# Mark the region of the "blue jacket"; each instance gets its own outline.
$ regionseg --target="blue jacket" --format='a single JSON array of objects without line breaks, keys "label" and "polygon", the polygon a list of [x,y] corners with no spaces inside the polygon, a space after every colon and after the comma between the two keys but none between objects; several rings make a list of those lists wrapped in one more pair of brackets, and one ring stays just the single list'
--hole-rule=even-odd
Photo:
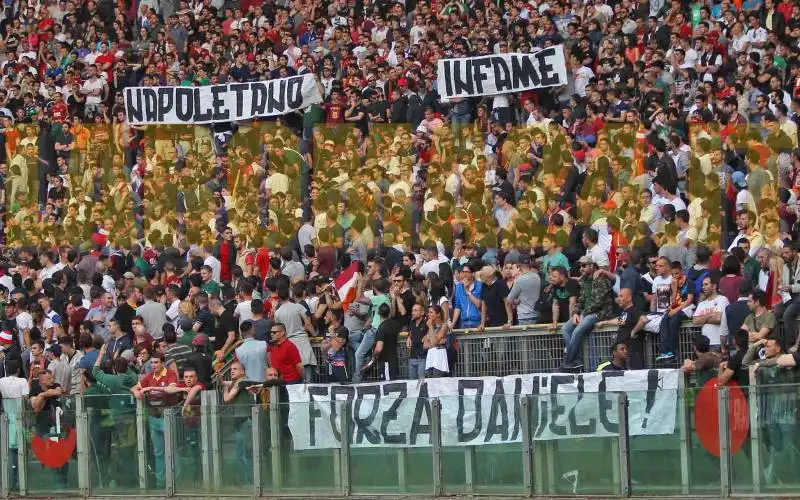
[{"label": "blue jacket", "polygon": [[[459,282],[455,284],[454,301],[454,309],[460,309],[460,318],[459,322],[462,327],[467,326],[476,326],[480,324],[481,318],[481,312],[480,307],[477,307],[470,301],[463,284]],[[473,295],[478,298],[482,298],[482,282],[478,281],[474,281],[473,290]]]}]

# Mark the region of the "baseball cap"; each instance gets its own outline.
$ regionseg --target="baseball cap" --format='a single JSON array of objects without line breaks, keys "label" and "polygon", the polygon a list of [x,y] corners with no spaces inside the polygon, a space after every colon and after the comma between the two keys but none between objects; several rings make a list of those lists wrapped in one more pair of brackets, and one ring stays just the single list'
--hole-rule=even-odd
[{"label": "baseball cap", "polygon": [[583,255],[578,261],[579,264],[592,264],[593,262],[593,260],[591,256],[589,255]]},{"label": "baseball cap", "polygon": [[60,357],[62,353],[62,349],[60,345],[56,344],[48,348],[47,351],[53,353],[56,357]]},{"label": "baseball cap", "polygon": [[123,278],[128,279],[135,279],[135,275],[132,272],[128,271],[123,274]]},{"label": "baseball cap", "polygon": [[602,204],[602,208],[604,209],[611,210],[615,210],[617,207],[616,203],[613,200],[609,200]]}]

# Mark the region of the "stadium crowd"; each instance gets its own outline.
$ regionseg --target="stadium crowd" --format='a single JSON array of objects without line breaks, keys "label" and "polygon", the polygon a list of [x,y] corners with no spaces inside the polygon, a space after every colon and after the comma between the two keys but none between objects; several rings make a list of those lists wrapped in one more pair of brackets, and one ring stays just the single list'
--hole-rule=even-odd
[{"label": "stadium crowd", "polygon": [[[618,328],[613,358],[603,369],[643,369],[646,335],[660,343],[659,364],[678,367],[677,330],[686,320],[702,328],[697,360],[684,363],[685,371],[718,365],[725,380],[756,356],[795,361],[777,355],[798,349],[796,318],[800,304],[799,229],[800,5],[787,0],[705,1],[422,1],[388,2],[284,0],[43,1],[13,0],[0,13],[0,166],[4,235],[0,282],[3,397],[30,395],[35,408],[64,393],[131,391],[157,409],[177,391],[191,401],[212,384],[213,371],[235,358],[223,397],[232,401],[246,392],[238,381],[296,383],[322,375],[331,382],[359,382],[369,369],[397,379],[399,342],[407,343],[409,378],[447,376],[459,359],[454,330],[546,324],[565,339],[563,371],[583,370],[579,346],[596,327]],[[243,123],[144,127],[127,124],[122,90],[132,86],[190,86],[265,80],[314,73],[325,99],[299,113]],[[437,91],[438,59],[529,51],[561,45],[568,65],[567,86],[442,102]],[[321,357],[312,348],[311,337],[322,338]]]}]

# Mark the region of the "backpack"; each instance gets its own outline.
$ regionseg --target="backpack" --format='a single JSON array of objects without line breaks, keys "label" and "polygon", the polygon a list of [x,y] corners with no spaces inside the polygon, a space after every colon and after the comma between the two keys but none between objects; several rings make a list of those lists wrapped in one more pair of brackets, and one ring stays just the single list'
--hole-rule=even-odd
[{"label": "backpack", "polygon": [[699,303],[699,299],[702,294],[702,284],[704,279],[711,273],[711,269],[697,269],[691,268],[687,276],[689,280],[693,282],[694,288],[694,297],[693,301],[695,305]]}]

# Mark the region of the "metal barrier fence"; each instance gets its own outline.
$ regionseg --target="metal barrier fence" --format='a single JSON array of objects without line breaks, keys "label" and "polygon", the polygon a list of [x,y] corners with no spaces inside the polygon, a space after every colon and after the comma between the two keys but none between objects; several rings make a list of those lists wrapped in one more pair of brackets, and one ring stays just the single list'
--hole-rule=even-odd
[{"label": "metal barrier fence", "polygon": [[[456,362],[451,375],[461,377],[498,376],[526,373],[547,373],[556,371],[561,364],[564,354],[564,343],[559,330],[553,331],[546,325],[514,326],[509,329],[488,329],[484,332],[461,330],[455,332],[459,347]],[[610,348],[616,337],[617,329],[595,329],[584,341],[582,348],[582,359],[585,371],[594,371],[599,364],[610,359]],[[676,363],[693,356],[693,337],[700,333],[700,327],[694,327],[688,321],[679,329],[679,342]],[[655,358],[659,353],[658,337],[648,334],[645,340],[645,367],[656,367]],[[324,359],[321,350],[321,339],[316,338],[312,343],[318,364],[313,380],[316,384],[326,382]],[[398,351],[400,378],[407,378],[409,352],[403,336],[399,342]],[[379,381],[380,374],[374,370],[364,374],[364,381]],[[350,354],[349,363],[352,372],[354,361]]]},{"label": "metal barrier fence", "polygon": [[[666,435],[630,435],[625,424],[609,436],[542,441],[533,438],[542,402],[535,398],[571,398],[567,395],[518,396],[521,437],[518,442],[477,446],[443,446],[441,401],[431,398],[430,439],[425,446],[413,448],[352,447],[346,439],[336,448],[301,450],[294,447],[288,420],[288,406],[272,395],[270,405],[225,405],[215,390],[202,393],[202,404],[187,410],[177,406],[157,418],[129,395],[64,397],[57,427],[22,400],[15,409],[8,399],[0,416],[0,496],[113,496],[143,497],[185,495],[215,498],[226,496],[397,496],[493,495],[498,496],[632,496],[651,497],[660,495],[707,496],[767,495],[798,496],[800,484],[795,465],[800,462],[800,424],[795,406],[800,390],[798,372],[772,368],[754,374],[748,388],[702,389],[682,380],[676,392],[675,431]],[[627,400],[633,394],[609,393],[604,397],[616,400],[616,422],[628,423]],[[342,401],[340,432],[345,435],[358,428],[360,420]],[[590,399],[597,394],[586,393],[581,397]]]}]

